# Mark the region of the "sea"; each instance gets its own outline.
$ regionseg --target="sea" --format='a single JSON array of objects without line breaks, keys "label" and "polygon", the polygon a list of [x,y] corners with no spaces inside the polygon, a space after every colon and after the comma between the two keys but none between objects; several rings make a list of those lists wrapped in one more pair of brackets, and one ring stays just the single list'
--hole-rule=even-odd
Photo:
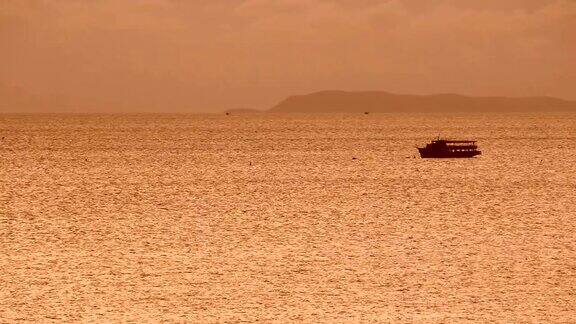
[{"label": "sea", "polygon": [[[194,323],[285,322],[484,323],[576,323],[576,113],[487,114],[268,114],[23,115],[0,114],[0,322],[187,322]],[[469,159],[420,159],[416,147],[438,137],[477,140],[482,155]]]}]

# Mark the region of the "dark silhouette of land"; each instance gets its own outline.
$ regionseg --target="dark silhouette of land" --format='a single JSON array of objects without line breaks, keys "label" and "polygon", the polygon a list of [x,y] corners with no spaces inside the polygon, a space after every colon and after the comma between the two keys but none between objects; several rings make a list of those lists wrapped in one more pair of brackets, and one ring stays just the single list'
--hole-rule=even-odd
[{"label": "dark silhouette of land", "polygon": [[255,109],[247,108],[237,108],[235,109],[230,109],[225,111],[225,113],[230,115],[235,114],[253,114],[262,113],[265,111]]},{"label": "dark silhouette of land", "polygon": [[323,91],[304,95],[298,95],[289,97],[270,109],[270,112],[326,113],[331,112],[361,113],[370,112],[527,112],[576,111],[576,101],[571,101],[550,97],[476,97],[453,94],[418,95],[395,94],[381,91],[365,91],[357,92],[335,91]]}]

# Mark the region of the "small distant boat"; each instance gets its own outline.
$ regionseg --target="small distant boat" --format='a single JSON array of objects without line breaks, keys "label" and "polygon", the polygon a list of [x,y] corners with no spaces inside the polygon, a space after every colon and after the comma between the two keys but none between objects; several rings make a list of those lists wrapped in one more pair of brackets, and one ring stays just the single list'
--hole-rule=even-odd
[{"label": "small distant boat", "polygon": [[475,141],[471,140],[456,140],[436,139],[422,148],[418,147],[421,158],[471,158],[482,153],[479,151]]}]

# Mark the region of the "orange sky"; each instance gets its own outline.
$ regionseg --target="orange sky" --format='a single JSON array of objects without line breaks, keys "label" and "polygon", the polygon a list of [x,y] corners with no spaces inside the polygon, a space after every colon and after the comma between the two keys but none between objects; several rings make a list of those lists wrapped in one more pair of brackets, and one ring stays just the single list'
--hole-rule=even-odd
[{"label": "orange sky", "polygon": [[576,100],[576,0],[566,0],[273,0],[0,0],[0,111],[24,111],[133,112],[137,111],[184,112],[214,111],[240,107],[267,108],[289,95],[328,89],[355,90],[376,90],[420,94],[449,92],[476,95],[497,95],[520,96],[547,95]]}]

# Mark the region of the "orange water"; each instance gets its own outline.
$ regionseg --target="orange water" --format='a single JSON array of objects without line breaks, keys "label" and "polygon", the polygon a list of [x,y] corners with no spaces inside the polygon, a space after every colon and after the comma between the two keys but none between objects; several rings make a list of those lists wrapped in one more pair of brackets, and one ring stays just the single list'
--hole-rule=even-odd
[{"label": "orange water", "polygon": [[[432,322],[572,322],[576,320],[576,115],[471,115],[467,116],[370,114],[366,115],[232,115],[46,116],[0,115],[0,295],[0,321],[178,321],[205,322],[269,320],[319,322],[349,321]],[[424,144],[437,135],[477,140],[483,155],[475,159],[427,160],[417,158],[416,144]]]}]

